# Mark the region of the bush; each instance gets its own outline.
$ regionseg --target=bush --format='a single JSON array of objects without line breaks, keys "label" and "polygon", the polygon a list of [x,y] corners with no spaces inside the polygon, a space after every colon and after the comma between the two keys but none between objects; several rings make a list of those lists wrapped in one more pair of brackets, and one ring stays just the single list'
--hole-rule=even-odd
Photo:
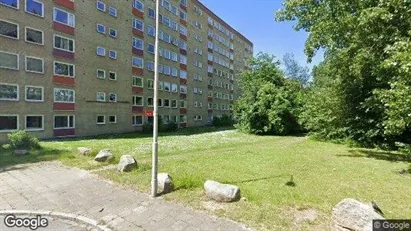
[{"label": "bush", "polygon": [[170,121],[170,122],[166,124],[162,124],[161,129],[160,131],[165,132],[173,132],[178,130],[178,124],[172,121]]},{"label": "bush", "polygon": [[9,135],[8,133],[8,138],[10,145],[11,148],[16,149],[28,149],[26,150],[40,148],[39,141],[38,139],[27,132],[22,130],[11,133]]},{"label": "bush", "polygon": [[218,127],[226,127],[233,126],[234,122],[231,116],[224,114],[220,117],[214,117],[212,123],[213,126]]}]

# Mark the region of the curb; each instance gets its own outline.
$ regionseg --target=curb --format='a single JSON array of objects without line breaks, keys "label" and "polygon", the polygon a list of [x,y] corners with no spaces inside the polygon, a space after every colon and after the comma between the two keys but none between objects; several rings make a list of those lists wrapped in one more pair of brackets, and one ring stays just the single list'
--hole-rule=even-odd
[{"label": "curb", "polygon": [[106,226],[101,225],[100,226],[96,220],[79,215],[78,215],[67,213],[48,211],[39,211],[19,210],[4,210],[0,211],[0,216],[9,215],[9,214],[18,215],[24,215],[31,216],[35,215],[46,216],[50,217],[63,219],[78,222],[87,224],[95,227],[100,231],[112,231],[111,229]]}]

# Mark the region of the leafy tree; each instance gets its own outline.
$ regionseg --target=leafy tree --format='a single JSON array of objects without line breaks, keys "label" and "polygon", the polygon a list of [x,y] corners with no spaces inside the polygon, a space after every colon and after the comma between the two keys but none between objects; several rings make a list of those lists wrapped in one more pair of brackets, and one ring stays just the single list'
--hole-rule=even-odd
[{"label": "leafy tree", "polygon": [[286,53],[283,58],[283,62],[285,67],[285,73],[288,77],[298,81],[303,87],[307,87],[311,76],[310,77],[309,68],[305,67],[299,64],[295,59],[294,55],[291,53]]},{"label": "leafy tree", "polygon": [[296,20],[295,29],[309,31],[309,36],[306,42],[305,51],[310,61],[318,49],[323,48],[326,52],[325,60],[322,67],[314,75],[314,88],[305,108],[304,123],[317,134],[326,138],[335,136],[340,137],[350,138],[365,145],[381,145],[391,148],[396,141],[409,142],[411,133],[410,118],[411,112],[409,92],[411,71],[410,63],[411,55],[410,49],[411,27],[411,0],[364,0],[360,1],[346,0],[320,0],[316,1],[298,0],[286,0],[283,9],[276,13],[277,21]]},{"label": "leafy tree", "polygon": [[285,78],[283,73],[280,69],[278,60],[274,57],[267,54],[259,53],[257,57],[251,60],[252,69],[244,72],[240,77],[239,82],[242,90],[242,94],[235,106],[235,113],[238,123],[236,127],[248,133],[261,134],[275,134],[284,135],[300,131],[298,121],[298,108],[299,104],[297,99],[301,88],[300,84],[294,80]]}]

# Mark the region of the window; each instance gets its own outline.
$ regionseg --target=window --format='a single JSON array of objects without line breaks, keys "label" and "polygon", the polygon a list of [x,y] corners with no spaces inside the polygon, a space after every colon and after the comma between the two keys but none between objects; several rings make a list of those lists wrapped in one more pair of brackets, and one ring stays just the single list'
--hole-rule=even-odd
[{"label": "window", "polygon": [[177,123],[177,116],[173,115],[174,116],[170,116],[170,121],[175,122],[173,123]]},{"label": "window", "polygon": [[171,84],[171,92],[176,93],[178,92],[178,85],[176,84]]},{"label": "window", "polygon": [[187,21],[187,13],[183,11],[180,11],[180,18],[186,21]]},{"label": "window", "polygon": [[144,22],[141,21],[137,19],[133,18],[133,28],[141,31],[144,31]]},{"label": "window", "polygon": [[3,5],[17,9],[19,9],[19,0],[0,0],[0,5]]},{"label": "window", "polygon": [[108,98],[109,102],[117,102],[117,94],[113,93],[109,93]]},{"label": "window", "polygon": [[143,50],[144,44],[143,40],[137,38],[133,38],[132,42],[132,46],[137,49],[142,50]]},{"label": "window", "polygon": [[163,107],[163,100],[162,99],[158,99],[158,107]]},{"label": "window", "polygon": [[177,100],[173,99],[172,101],[171,99],[171,108],[177,108]]},{"label": "window", "polygon": [[174,15],[178,15],[178,10],[176,6],[172,5],[172,10],[171,10]]},{"label": "window", "polygon": [[109,72],[109,80],[117,80],[117,76],[116,72]]},{"label": "window", "polygon": [[11,38],[15,39],[19,39],[19,25],[17,24],[2,20],[0,20],[0,36],[8,37]]},{"label": "window", "polygon": [[99,125],[104,125],[105,123],[105,116],[103,115],[97,115],[96,119],[96,123]]},{"label": "window", "polygon": [[150,61],[148,61],[147,64],[147,68],[148,70],[153,72],[154,70],[154,62]]},{"label": "window", "polygon": [[170,107],[170,100],[168,99],[164,99],[164,107]]},{"label": "window", "polygon": [[186,50],[187,50],[187,43],[183,41],[180,41],[179,45],[181,49]]},{"label": "window", "polygon": [[148,35],[155,37],[155,28],[149,25],[147,27],[147,31]]},{"label": "window", "polygon": [[187,116],[185,115],[180,115],[180,123],[186,123],[187,121]]},{"label": "window", "polygon": [[73,39],[66,38],[58,35],[54,35],[54,48],[70,52],[75,52],[75,43]]},{"label": "window", "polygon": [[169,61],[171,58],[171,54],[170,50],[166,49],[164,49],[164,58],[168,59]]},{"label": "window", "polygon": [[180,25],[180,33],[186,36],[187,36],[187,28],[185,27]]},{"label": "window", "polygon": [[109,58],[113,59],[117,59],[117,52],[113,50],[110,50],[109,53]]},{"label": "window", "polygon": [[105,34],[106,32],[106,26],[105,26],[101,24],[97,24],[97,27],[96,28],[99,33]]},{"label": "window", "polygon": [[177,53],[173,52],[171,52],[171,60],[175,61],[176,63],[178,59],[178,57]]},{"label": "window", "polygon": [[171,72],[172,76],[177,77],[178,75],[178,69],[173,67],[172,70],[172,74]]},{"label": "window", "polygon": [[140,68],[144,68],[144,60],[142,58],[136,57],[132,57],[132,65],[135,67]]},{"label": "window", "polygon": [[44,60],[40,58],[30,57],[26,56],[25,59],[25,68],[27,72],[39,73],[43,74],[44,72]]},{"label": "window", "polygon": [[148,97],[147,100],[147,106],[149,107],[153,107],[154,103],[154,101],[152,97]]},{"label": "window", "polygon": [[155,10],[151,8],[150,9],[149,7],[148,12],[149,17],[154,19],[155,17]]},{"label": "window", "polygon": [[187,0],[180,0],[180,4],[185,5],[183,6],[187,6]]},{"label": "window", "polygon": [[105,79],[105,70],[97,69],[96,77],[101,79]]},{"label": "window", "polygon": [[112,17],[117,17],[117,9],[111,6],[109,8],[109,15],[114,16]]},{"label": "window", "polygon": [[168,124],[170,120],[170,119],[169,115],[163,115],[162,118],[163,118],[163,122],[166,124]]},{"label": "window", "polygon": [[106,7],[105,3],[101,2],[102,1],[97,1],[97,5],[96,6],[98,10],[105,12],[106,11]]},{"label": "window", "polygon": [[158,89],[162,91],[164,88],[164,82],[163,81],[159,81],[159,85]]},{"label": "window", "polygon": [[147,80],[147,85],[148,89],[154,89],[154,81],[150,79]]},{"label": "window", "polygon": [[25,3],[25,10],[27,13],[42,17],[44,17],[44,4],[41,2],[37,0],[26,0]]},{"label": "window", "polygon": [[148,44],[147,50],[149,51],[147,52],[154,54],[154,50],[155,48],[153,44]]},{"label": "window", "polygon": [[103,47],[99,47],[99,45],[96,49],[96,52],[98,56],[105,56],[106,54],[106,49]]},{"label": "window", "polygon": [[73,90],[68,89],[64,89],[54,88],[54,102],[69,103],[74,103],[75,101],[75,91]]},{"label": "window", "polygon": [[180,86],[180,93],[185,94],[187,93],[187,86],[181,85]]},{"label": "window", "polygon": [[15,131],[19,129],[18,123],[19,119],[18,115],[0,115],[0,132],[10,132]]},{"label": "window", "polygon": [[18,101],[19,99],[19,86],[15,84],[10,84],[0,83],[0,100],[13,101]]},{"label": "window", "polygon": [[44,100],[44,89],[43,87],[31,86],[26,86],[25,89],[25,100],[31,102],[43,102]]},{"label": "window", "polygon": [[75,128],[75,117],[72,115],[67,115],[63,116],[54,116],[54,128],[57,129],[70,129]]},{"label": "window", "polygon": [[96,101],[99,102],[105,102],[106,101],[105,98],[105,93],[103,92],[97,92],[96,95]]},{"label": "window", "polygon": [[57,8],[54,8],[54,21],[67,25],[73,27],[75,27],[75,16],[72,14]]},{"label": "window", "polygon": [[168,82],[164,82],[164,91],[170,92],[171,88],[170,90],[171,87],[171,84]]},{"label": "window", "polygon": [[75,66],[72,64],[70,64],[58,62],[55,61],[54,64],[54,74],[57,75],[68,77],[75,77]]},{"label": "window", "polygon": [[186,65],[187,65],[187,57],[182,55],[180,55],[180,63]]},{"label": "window", "polygon": [[135,126],[143,125],[143,116],[140,115],[136,115],[132,117],[132,125]]},{"label": "window", "polygon": [[143,78],[134,76],[132,78],[132,86],[141,87],[143,87],[143,82],[144,82]]},{"label": "window", "polygon": [[180,70],[180,78],[185,79],[187,79],[187,71],[183,70]]},{"label": "window", "polygon": [[27,27],[25,27],[25,41],[31,43],[35,44],[44,45],[44,35],[43,31],[42,31]]},{"label": "window", "polygon": [[[185,100],[180,100],[180,108],[187,108],[187,101]],[[196,100],[195,104],[195,106],[197,102]]]},{"label": "window", "polygon": [[111,116],[108,116],[109,123],[113,124],[117,123],[117,116],[113,115],[109,115]]},{"label": "window", "polygon": [[27,115],[25,118],[25,127],[27,131],[39,131],[44,130],[44,117],[41,115]]},{"label": "window", "polygon": [[109,36],[113,38],[116,38],[117,36],[117,30],[110,28],[109,31]]},{"label": "window", "polygon": [[144,106],[143,97],[141,96],[133,96],[133,106]]},{"label": "window", "polygon": [[133,7],[143,12],[144,12],[144,4],[139,0],[133,0]]},{"label": "window", "polygon": [[169,66],[165,65],[164,66],[164,74],[166,75],[170,75],[171,74],[171,70]]}]

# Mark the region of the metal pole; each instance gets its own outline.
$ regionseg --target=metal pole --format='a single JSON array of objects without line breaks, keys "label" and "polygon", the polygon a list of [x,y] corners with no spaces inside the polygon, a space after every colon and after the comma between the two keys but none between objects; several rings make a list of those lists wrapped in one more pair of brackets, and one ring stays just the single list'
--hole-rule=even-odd
[{"label": "metal pole", "polygon": [[155,11],[156,9],[155,30],[155,60],[154,64],[155,68],[154,73],[154,110],[153,115],[154,119],[153,124],[153,135],[152,156],[152,169],[151,192],[151,196],[156,198],[157,194],[157,182],[158,160],[158,67],[159,57],[158,53],[159,41],[159,0],[156,0],[156,4]]}]

